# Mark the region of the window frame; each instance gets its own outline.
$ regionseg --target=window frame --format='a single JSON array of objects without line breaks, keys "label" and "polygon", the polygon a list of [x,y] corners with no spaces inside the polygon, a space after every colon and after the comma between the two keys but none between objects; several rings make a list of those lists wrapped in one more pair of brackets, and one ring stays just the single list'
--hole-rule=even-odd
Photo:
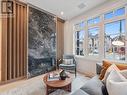
[{"label": "window frame", "polygon": [[[117,49],[121,47],[125,47],[126,48],[127,44],[125,44],[125,46],[112,46],[112,49],[113,49],[113,59],[106,58],[106,55],[105,54],[106,52],[105,52],[105,37],[104,37],[104,58],[108,60],[117,60],[117,61],[124,61],[124,60],[117,60],[117,59],[115,59],[115,57],[116,55],[114,55],[114,52],[116,52],[114,51],[114,48],[116,48],[117,47]],[[126,21],[127,19],[120,19],[120,20],[117,20],[113,22],[107,23],[104,24],[104,27],[107,24],[118,22],[121,20],[121,21],[125,21],[125,29],[126,29]],[[127,52],[125,51],[125,62],[127,58],[126,58],[126,54]],[[125,38],[127,36],[126,34],[126,31],[125,31]],[[105,30],[104,30],[104,33],[105,33]],[[104,35],[104,36],[106,36]]]},{"label": "window frame", "polygon": [[79,48],[81,47],[77,47],[77,40],[81,40],[76,38],[78,37],[75,36],[77,36],[76,33],[77,32],[84,31],[84,37],[85,39],[85,30],[86,29],[82,28],[75,29],[75,26],[78,25],[78,28],[82,22],[83,23],[85,24],[85,21],[81,21],[80,23],[74,25],[74,32],[75,30],[74,35],[74,39],[75,37],[74,41],[75,39],[74,48],[74,54],[78,56],[80,56],[84,56],[84,39],[83,41],[83,48],[82,46],[83,50],[83,55],[81,55],[79,52],[79,55],[77,55],[77,51],[76,53],[77,48],[78,48],[81,49]]},{"label": "window frame", "polygon": [[[123,62],[127,62],[127,6],[121,6],[123,7],[118,7],[112,10],[112,9],[99,15],[93,16],[95,17],[86,18],[85,21],[85,25],[84,29],[85,33],[84,38],[84,50],[83,48],[84,52],[84,56],[82,56],[88,59],[97,60],[107,59],[105,57],[104,42],[105,38],[104,40],[104,33],[105,29],[104,31],[104,26],[106,23],[110,23],[124,19],[125,19],[125,31],[126,29],[125,34],[125,41],[126,39],[125,44],[125,48],[126,46],[125,51],[126,51],[125,54],[125,61],[122,61]],[[88,54],[88,29],[93,28],[95,27],[98,27],[99,29],[99,56],[97,57],[94,56],[94,57]],[[125,8],[125,14],[123,15],[118,16],[114,16],[113,18],[108,19],[104,19],[104,14],[105,14],[112,11],[115,12],[113,11],[117,10],[121,8]],[[96,24],[92,24],[88,25],[88,20],[96,18],[96,17],[100,17],[100,22]],[[113,60],[109,59],[107,60],[115,61],[113,58]],[[116,61],[118,62],[119,62],[119,60]],[[121,63],[121,59],[120,61]]]}]

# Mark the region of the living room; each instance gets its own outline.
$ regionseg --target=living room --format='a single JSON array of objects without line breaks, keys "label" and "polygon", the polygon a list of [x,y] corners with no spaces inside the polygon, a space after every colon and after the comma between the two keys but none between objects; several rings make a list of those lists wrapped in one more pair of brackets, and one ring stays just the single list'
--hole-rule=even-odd
[{"label": "living room", "polygon": [[1,2],[0,35],[0,95],[126,95],[127,93],[127,39],[127,0],[64,0],[23,0],[1,0],[0,4]]}]

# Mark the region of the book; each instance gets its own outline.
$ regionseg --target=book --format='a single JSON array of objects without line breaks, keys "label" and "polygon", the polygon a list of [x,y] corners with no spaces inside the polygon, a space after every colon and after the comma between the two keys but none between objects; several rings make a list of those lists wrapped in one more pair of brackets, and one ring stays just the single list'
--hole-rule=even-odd
[{"label": "book", "polygon": [[53,81],[61,79],[60,78],[59,74],[55,73],[50,73],[48,77],[48,81]]}]

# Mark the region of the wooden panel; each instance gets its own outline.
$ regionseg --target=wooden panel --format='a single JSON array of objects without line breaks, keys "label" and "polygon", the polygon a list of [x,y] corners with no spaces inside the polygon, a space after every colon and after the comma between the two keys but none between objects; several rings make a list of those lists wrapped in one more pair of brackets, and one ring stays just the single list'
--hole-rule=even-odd
[{"label": "wooden panel", "polygon": [[[8,24],[7,20],[7,16],[4,16],[2,19],[2,40],[1,45],[2,43],[2,50],[1,48],[2,53],[1,56],[2,54],[1,59],[1,81],[7,81],[7,22]],[[4,31],[4,32],[3,33],[3,31]]]},{"label": "wooden panel", "polygon": [[63,55],[64,51],[64,36],[63,38],[64,34],[64,20],[63,20],[59,18],[57,18],[57,59],[61,59]]},{"label": "wooden panel", "polygon": [[19,31],[19,36],[18,34],[19,39],[18,41],[19,51],[18,49],[19,53],[18,51],[19,59],[19,64],[18,62],[19,68],[19,78],[21,75],[21,47],[22,49],[21,44],[21,31],[22,33],[21,28],[21,17],[22,19],[21,14],[21,5],[19,5],[19,11],[18,9],[19,15],[18,14],[19,18],[18,21],[19,19],[19,25],[18,23],[19,27],[18,25]]},{"label": "wooden panel", "polygon": [[22,34],[21,38],[21,42],[22,46],[21,51],[22,54],[20,55],[22,56],[21,61],[22,59],[21,65],[22,69],[21,67],[21,76],[24,76],[24,57],[23,59],[24,55],[24,51],[23,53],[24,45],[24,7],[23,5],[21,11],[22,9],[21,14],[22,18],[21,22],[22,20],[21,27],[22,31],[21,32],[21,36]]},{"label": "wooden panel", "polygon": [[17,57],[16,59],[18,60],[16,60],[17,66],[17,77],[19,77],[19,24],[20,24],[19,20],[20,18],[19,17],[20,13],[19,8],[20,10],[18,3],[16,6],[16,12],[17,10],[16,14],[17,12],[16,16],[17,20],[16,18],[17,22],[17,27],[16,25],[17,32],[17,36],[16,34],[17,40],[17,44],[16,42],[17,48],[16,46],[17,50],[17,55],[16,53]]},{"label": "wooden panel", "polygon": [[23,25],[24,23],[23,28],[23,38],[24,36],[23,40],[24,38],[23,43],[23,66],[24,70],[23,68],[23,74],[26,75],[27,75],[27,30],[26,32],[27,28],[27,11],[24,11],[28,8],[25,6],[23,8],[23,13],[24,17],[23,20],[24,18]]},{"label": "wooden panel", "polygon": [[7,24],[8,28],[7,26],[8,30],[8,31],[7,35],[8,33],[7,38],[7,45],[8,43],[7,52],[7,58],[8,56],[7,65],[7,71],[8,75],[7,73],[7,78],[9,81],[12,77],[12,17],[6,19],[8,19],[8,26]]},{"label": "wooden panel", "polygon": [[[28,30],[27,26],[28,28],[28,22],[27,24],[28,20],[28,15],[27,17],[28,13],[27,15],[28,10],[27,6],[25,6],[24,9],[24,16],[25,16],[24,19],[24,50],[23,48],[24,52],[24,75],[27,75],[27,62],[28,64],[27,54],[28,50],[27,52],[28,45],[27,47],[28,43],[27,44],[28,41],[28,34],[27,36],[28,32],[27,28]],[[26,10],[27,8],[27,11],[25,11]]]},{"label": "wooden panel", "polygon": [[[12,38],[13,36],[13,42],[12,40],[13,44],[12,42],[13,47],[12,45],[13,49],[13,56],[12,54],[13,58],[13,78],[16,78],[16,40],[17,42],[16,37],[16,27],[15,29],[16,23],[16,11],[14,11],[13,25],[13,33]],[[16,9],[16,3],[14,1],[14,8],[12,9]]]},{"label": "wooden panel", "polygon": [[13,16],[9,16],[9,13],[6,18],[2,19],[2,50],[2,54],[1,63],[3,64],[0,64],[2,69],[1,70],[1,77],[2,83],[6,83],[9,82],[22,78],[26,77],[27,61],[27,5],[16,0],[14,0],[14,5],[13,7],[14,11]]},{"label": "wooden panel", "polygon": [[21,23],[20,28],[21,26],[20,33],[20,47],[23,47],[21,48],[20,49],[20,76],[23,76],[23,48],[24,50],[23,45],[23,6],[20,6],[21,13],[20,16],[21,16],[20,19],[21,17],[20,21],[21,19],[20,23],[21,21],[20,25]]}]

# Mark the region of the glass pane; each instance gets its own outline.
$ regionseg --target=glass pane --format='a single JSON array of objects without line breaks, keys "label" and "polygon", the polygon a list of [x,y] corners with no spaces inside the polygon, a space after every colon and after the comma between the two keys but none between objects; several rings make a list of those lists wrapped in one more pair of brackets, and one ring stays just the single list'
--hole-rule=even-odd
[{"label": "glass pane", "polygon": [[95,17],[97,18],[93,19],[93,23],[96,24],[100,22],[100,17]]},{"label": "glass pane", "polygon": [[121,9],[117,9],[115,12],[115,16],[118,16],[126,14],[125,13],[125,8],[119,8]]},{"label": "glass pane", "polygon": [[80,43],[78,39],[77,41],[77,47],[79,47],[79,43]]},{"label": "glass pane", "polygon": [[93,22],[93,19],[89,19],[91,20],[88,20],[88,25],[93,24],[94,20]]},{"label": "glass pane", "polygon": [[80,55],[80,52],[78,47],[76,50],[76,55]]},{"label": "glass pane", "polygon": [[100,17],[98,17],[88,20],[88,25],[92,24],[96,24],[100,22]]},{"label": "glass pane", "polygon": [[79,50],[80,54],[81,55],[83,56],[84,55],[83,48],[80,48],[80,52]]},{"label": "glass pane", "polygon": [[[119,34],[120,32],[120,21],[115,21],[117,22],[113,22],[111,23],[105,24],[105,33],[109,35],[113,35],[111,37],[115,34]],[[122,28],[121,26],[122,30],[121,28],[123,34],[124,32],[125,34],[125,20],[121,20]]]},{"label": "glass pane", "polygon": [[104,15],[104,19],[109,19],[113,18],[114,14],[113,11],[105,14]]},{"label": "glass pane", "polygon": [[124,42],[125,36],[125,20],[121,20],[121,25],[122,23],[121,28],[121,32],[122,32],[120,35],[120,21],[113,22],[111,23],[105,24],[105,58],[112,59],[117,60],[115,59],[120,60],[125,60],[125,50],[122,48],[126,46],[118,47],[112,45],[112,41],[117,38],[121,35],[121,36]]},{"label": "glass pane", "polygon": [[84,30],[81,30],[79,33],[79,38],[80,40],[84,40]]},{"label": "glass pane", "polygon": [[79,38],[79,32],[80,31],[76,32],[77,36],[77,41]]},{"label": "glass pane", "polygon": [[88,54],[91,55],[98,55],[99,54],[98,50],[99,42],[98,35],[99,37],[99,28],[92,28],[88,30],[88,36],[89,40],[88,38],[89,43],[88,46]]},{"label": "glass pane", "polygon": [[83,29],[85,26],[85,22],[84,21],[80,23],[80,29]]},{"label": "glass pane", "polygon": [[81,31],[77,31],[76,34],[76,54],[79,55],[83,55],[83,46],[84,36],[84,32],[86,31],[82,30]]}]

